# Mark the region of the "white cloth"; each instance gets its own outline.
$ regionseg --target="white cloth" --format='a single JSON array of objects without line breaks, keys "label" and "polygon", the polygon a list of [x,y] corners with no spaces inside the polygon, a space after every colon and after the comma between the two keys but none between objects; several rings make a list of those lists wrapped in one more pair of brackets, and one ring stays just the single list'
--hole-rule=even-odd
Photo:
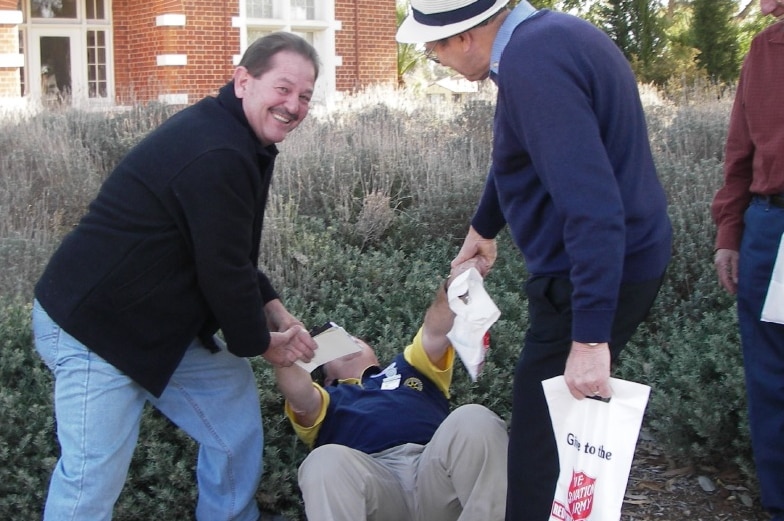
[{"label": "white cloth", "polygon": [[784,324],[784,236],[782,236],[766,297],[763,307],[761,317],[762,321]]},{"label": "white cloth", "polygon": [[452,328],[447,336],[468,371],[472,381],[476,381],[484,362],[486,348],[484,344],[484,336],[501,315],[499,310],[484,288],[482,277],[476,268],[471,268],[455,278],[448,287],[448,301],[450,309],[456,314]]}]

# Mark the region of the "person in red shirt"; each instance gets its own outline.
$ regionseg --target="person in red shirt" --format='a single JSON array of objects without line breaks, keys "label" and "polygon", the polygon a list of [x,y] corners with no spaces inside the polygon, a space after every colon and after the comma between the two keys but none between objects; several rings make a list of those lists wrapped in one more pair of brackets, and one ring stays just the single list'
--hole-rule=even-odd
[{"label": "person in red shirt", "polygon": [[[717,229],[714,261],[720,283],[729,293],[737,295],[737,309],[742,343],[752,445],[763,505],[772,515],[772,521],[784,521],[784,447],[780,443],[784,431],[784,324],[762,320],[762,312],[784,228],[784,106],[779,95],[784,78],[784,0],[760,0],[761,13],[780,19],[755,37],[743,65],[732,111],[725,150],[724,183],[715,196],[711,210]],[[779,309],[784,308],[784,299],[776,303]]]}]

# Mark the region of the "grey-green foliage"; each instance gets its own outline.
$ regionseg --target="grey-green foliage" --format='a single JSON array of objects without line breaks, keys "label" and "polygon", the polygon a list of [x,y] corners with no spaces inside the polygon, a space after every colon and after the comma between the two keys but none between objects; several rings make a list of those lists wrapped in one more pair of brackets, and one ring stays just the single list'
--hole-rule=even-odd
[{"label": "grey-green foliage", "polygon": [[63,233],[71,229],[78,221],[106,175],[129,149],[147,133],[167,118],[172,109],[157,104],[114,113],[95,113],[72,110],[41,113],[14,118],[0,116],[0,262],[5,272],[0,279],[0,295],[29,294],[33,280]]},{"label": "grey-green foliage", "polygon": [[[40,519],[51,472],[58,456],[52,400],[53,387],[51,374],[33,349],[30,325],[30,304],[4,298],[0,305],[0,401],[0,517],[7,519]],[[193,442],[167,420],[148,407],[143,417],[141,438],[132,462],[129,481],[117,506],[115,519],[135,520],[142,519],[188,519],[192,514],[195,495],[193,484],[193,465],[195,450]]]},{"label": "grey-green foliage", "polygon": [[51,379],[45,366],[37,360],[31,346],[31,337],[28,306],[15,302],[0,302],[0,388],[0,516],[7,518],[32,519],[40,518],[42,503],[50,473],[55,461],[55,453],[53,439],[53,417],[49,397],[51,393]]},{"label": "grey-green foliage", "polygon": [[739,342],[733,308],[728,307],[712,311],[701,311],[698,316],[672,316],[660,322],[657,330],[641,335],[627,354],[627,371],[653,387],[649,405],[649,424],[653,430],[666,435],[665,444],[673,456],[686,460],[701,461],[715,461],[720,458],[747,466],[751,455],[748,436],[743,368],[740,359]]},{"label": "grey-green foliage", "polygon": [[[350,99],[347,108],[312,117],[283,143],[264,228],[261,263],[279,288],[289,309],[310,327],[332,319],[375,346],[384,362],[410,341],[439,282],[447,275],[480,193],[489,159],[493,104],[483,98],[448,111],[387,92],[385,100]],[[615,375],[650,384],[653,388],[645,419],[646,427],[678,460],[735,461],[751,476],[741,362],[733,302],[717,285],[712,265],[713,228],[709,216],[710,201],[721,180],[721,165],[730,101],[726,93],[707,90],[702,93],[686,92],[676,102],[665,100],[645,103],[655,159],[668,196],[674,231],[673,260],[652,316],[633,339]],[[0,220],[0,254],[6,267],[0,275],[3,298],[0,321],[0,518],[31,519],[39,517],[48,477],[57,455],[51,399],[51,377],[32,349],[29,328],[30,290],[49,252],[74,220],[57,216],[79,216],[98,183],[112,163],[163,116],[156,106],[106,118],[76,112],[35,117],[29,127],[4,125],[0,137],[0,200],[3,214],[15,220]],[[127,483],[117,504],[115,519],[190,520],[196,499],[194,443],[161,415],[148,408]],[[452,404],[480,402],[509,419],[512,377],[527,322],[524,264],[506,232],[499,235],[499,259],[485,284],[503,314],[492,330],[492,345],[482,378],[472,383],[459,363],[456,368]],[[295,473],[306,452],[282,414],[283,404],[266,361],[253,360],[266,427],[265,475],[257,497],[262,504],[295,519],[303,515]],[[36,148],[5,132],[9,128],[58,149],[58,161],[36,158]]]},{"label": "grey-green foliage", "polygon": [[652,138],[660,177],[670,200],[669,213],[674,229],[672,260],[651,317],[634,338],[621,361],[619,372],[621,376],[650,384],[652,389],[645,422],[672,455],[697,461],[734,461],[751,476],[751,462],[742,365],[734,303],[718,284],[713,263],[714,228],[710,216],[710,206],[713,196],[722,182],[723,145],[731,98],[707,102],[696,96],[685,101],[673,111],[660,107],[649,112]]}]

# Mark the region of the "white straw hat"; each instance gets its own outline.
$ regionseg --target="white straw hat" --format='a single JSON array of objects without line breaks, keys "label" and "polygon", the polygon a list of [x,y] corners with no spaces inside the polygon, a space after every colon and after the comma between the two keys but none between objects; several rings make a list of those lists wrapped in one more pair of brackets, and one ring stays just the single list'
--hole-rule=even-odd
[{"label": "white straw hat", "polygon": [[499,11],[507,4],[509,0],[410,0],[411,6],[411,12],[398,28],[396,38],[399,43],[423,43],[440,40],[463,32],[477,25]]}]

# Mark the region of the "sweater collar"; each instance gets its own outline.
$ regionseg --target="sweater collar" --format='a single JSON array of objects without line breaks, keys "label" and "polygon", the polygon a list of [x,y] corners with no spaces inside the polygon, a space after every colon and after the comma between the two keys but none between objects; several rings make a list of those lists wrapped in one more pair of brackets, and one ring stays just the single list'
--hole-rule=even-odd
[{"label": "sweater collar", "polygon": [[245,115],[242,104],[242,100],[235,95],[234,84],[234,80],[230,80],[227,84],[220,88],[217,98],[218,102],[236,119],[247,129],[257,145],[257,150],[264,155],[277,156],[278,150],[275,144],[264,147],[251,127]]},{"label": "sweater collar", "polygon": [[538,12],[532,5],[525,0],[521,0],[521,2],[511,11],[502,24],[494,40],[491,52],[490,71],[493,78],[499,73],[499,63],[504,50],[517,26],[534,14]]}]

